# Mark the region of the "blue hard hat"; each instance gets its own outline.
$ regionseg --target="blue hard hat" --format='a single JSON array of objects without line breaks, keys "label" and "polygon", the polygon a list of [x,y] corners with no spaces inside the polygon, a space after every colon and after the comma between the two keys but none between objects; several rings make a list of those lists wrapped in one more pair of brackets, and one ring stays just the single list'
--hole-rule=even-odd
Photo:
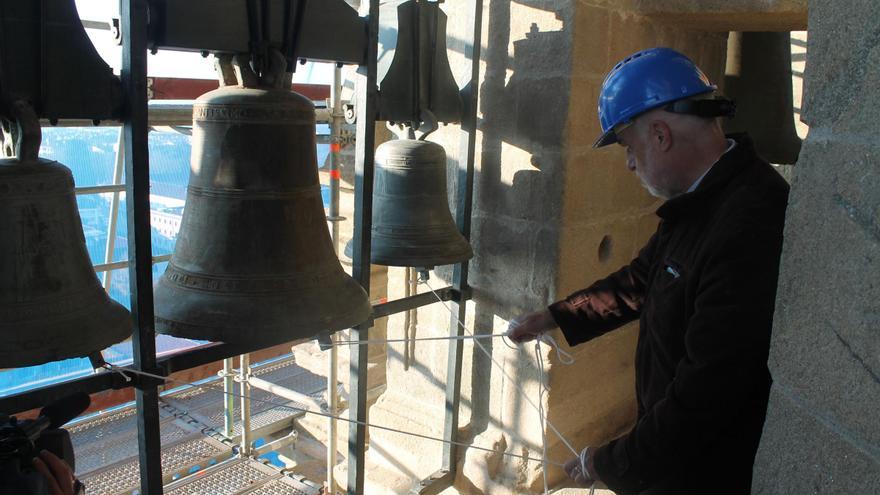
[{"label": "blue hard hat", "polygon": [[636,116],[667,103],[716,90],[717,86],[710,83],[706,75],[686,56],[670,48],[659,47],[640,51],[630,55],[614,66],[604,80],[598,102],[598,113],[603,133],[592,147],[599,147],[618,142],[614,129],[618,126],[631,122]]}]

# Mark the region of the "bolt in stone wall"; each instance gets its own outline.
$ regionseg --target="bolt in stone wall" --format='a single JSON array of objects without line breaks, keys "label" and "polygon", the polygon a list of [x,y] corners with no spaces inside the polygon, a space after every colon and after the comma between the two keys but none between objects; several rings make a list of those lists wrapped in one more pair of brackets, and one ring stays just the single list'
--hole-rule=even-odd
[{"label": "bolt in stone wall", "polygon": [[875,417],[880,399],[880,235],[880,145],[877,140],[880,88],[880,21],[875,0],[843,2],[811,0],[803,119],[811,127],[794,174],[787,217],[770,361],[774,380],[768,414],[754,472],[753,493],[760,494],[817,493],[830,494],[880,493],[880,424]]}]

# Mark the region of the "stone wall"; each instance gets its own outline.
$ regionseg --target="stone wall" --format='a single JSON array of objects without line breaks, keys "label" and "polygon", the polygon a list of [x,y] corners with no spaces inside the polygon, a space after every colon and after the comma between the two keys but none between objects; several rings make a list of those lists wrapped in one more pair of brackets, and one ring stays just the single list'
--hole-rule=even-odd
[{"label": "stone wall", "polygon": [[843,2],[811,0],[803,119],[811,127],[794,174],[786,227],[770,363],[774,379],[769,410],[754,472],[753,492],[759,494],[817,493],[828,494],[880,493],[880,423],[875,412],[880,401],[880,268],[880,144],[877,139],[880,89],[880,21],[875,0]]}]

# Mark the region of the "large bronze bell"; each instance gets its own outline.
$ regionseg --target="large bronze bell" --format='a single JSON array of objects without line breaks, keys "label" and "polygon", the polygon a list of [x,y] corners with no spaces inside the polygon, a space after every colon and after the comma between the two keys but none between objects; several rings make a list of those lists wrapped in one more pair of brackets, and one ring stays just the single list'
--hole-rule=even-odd
[{"label": "large bronze bell", "polygon": [[123,340],[131,334],[132,324],[128,310],[108,297],[97,278],[89,257],[74,194],[74,183],[71,170],[57,162],[38,158],[30,159],[0,158],[0,283],[0,368],[29,366],[62,359],[87,355]]},{"label": "large bronze bell", "polygon": [[448,207],[446,180],[446,155],[442,146],[429,141],[409,139],[399,139],[381,144],[376,150],[372,224],[371,261],[376,264],[394,266],[430,267],[455,263],[471,258],[473,253],[470,245],[458,230]]},{"label": "large bronze bell", "polygon": [[792,88],[791,55],[790,35],[786,32],[732,32],[728,41],[728,54],[724,93],[737,101],[736,117],[724,123],[725,132],[747,131],[751,135],[758,153],[770,162],[778,164],[792,164],[797,161],[801,146],[801,141],[795,128]]},{"label": "large bronze bell", "polygon": [[191,174],[180,232],[170,262],[155,291],[157,331],[175,336],[241,344],[269,345],[313,336],[322,331],[332,331],[353,326],[367,319],[371,310],[365,290],[344,272],[334,253],[324,213],[317,172],[314,106],[307,98],[284,89],[237,87],[222,87],[200,97],[194,104]]}]

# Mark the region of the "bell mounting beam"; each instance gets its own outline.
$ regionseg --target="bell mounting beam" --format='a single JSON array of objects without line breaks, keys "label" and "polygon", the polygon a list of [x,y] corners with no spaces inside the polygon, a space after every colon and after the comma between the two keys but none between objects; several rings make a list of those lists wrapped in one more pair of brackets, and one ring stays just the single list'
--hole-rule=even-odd
[{"label": "bell mounting beam", "polygon": [[[377,60],[379,23],[379,0],[369,0],[367,28],[366,62],[360,66],[367,73],[358,86],[358,102],[355,177],[355,193],[352,268],[352,276],[370,293],[371,262],[372,203],[375,154],[375,124],[378,114]],[[365,456],[367,409],[367,362],[368,348],[364,345],[354,345],[350,352],[350,398],[349,408],[350,420],[348,450],[347,493],[353,495],[364,494]],[[351,335],[351,340],[366,341],[372,322],[368,321],[354,328]]]},{"label": "bell mounting beam", "polygon": [[[134,326],[132,335],[134,368],[154,374],[156,370],[156,354],[153,303],[152,266],[149,190],[148,119],[146,77],[147,73],[147,0],[126,0],[121,3],[120,10],[123,33],[122,69],[121,74],[124,99],[123,142],[126,178],[129,272],[131,300],[130,307]],[[147,495],[160,495],[162,491],[161,445],[159,431],[158,389],[155,382],[145,382],[136,388],[136,400],[141,488],[140,493]]]},{"label": "bell mounting beam", "polygon": [[[151,50],[165,49],[181,51],[243,53],[250,52],[250,35],[248,23],[247,0],[149,0],[150,13],[149,42]],[[365,61],[367,40],[366,21],[343,0],[290,0],[292,11],[301,10],[301,33],[291,33],[289,22],[285,15],[288,0],[268,0],[268,30],[262,36],[271,45],[277,47],[289,46],[290,36],[296,36],[296,58],[362,65]],[[285,34],[289,39],[285,44]]]}]

